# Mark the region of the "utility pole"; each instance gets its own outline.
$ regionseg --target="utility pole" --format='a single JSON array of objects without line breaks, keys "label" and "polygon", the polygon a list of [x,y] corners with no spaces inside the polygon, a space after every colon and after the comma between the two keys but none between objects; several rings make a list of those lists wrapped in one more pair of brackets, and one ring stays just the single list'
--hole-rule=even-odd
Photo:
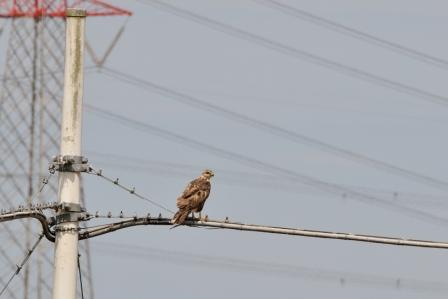
[{"label": "utility pole", "polygon": [[83,91],[83,75],[84,39],[86,10],[77,9],[67,9],[66,32],[64,91],[62,113],[60,154],[55,161],[64,166],[59,173],[59,181],[58,202],[61,207],[57,217],[56,240],[55,245],[53,299],[75,299],[76,293],[78,250],[78,215],[81,210],[80,203],[80,170],[74,166],[83,164],[81,153],[81,134]]}]

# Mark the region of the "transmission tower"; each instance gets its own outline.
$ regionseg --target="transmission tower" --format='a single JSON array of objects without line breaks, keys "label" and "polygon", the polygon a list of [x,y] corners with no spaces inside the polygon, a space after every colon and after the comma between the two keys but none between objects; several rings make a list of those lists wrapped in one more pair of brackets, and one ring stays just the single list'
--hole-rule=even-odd
[{"label": "transmission tower", "polygon": [[[5,209],[48,201],[55,201],[57,197],[57,178],[52,178],[42,193],[35,197],[41,181],[48,174],[48,163],[59,151],[61,102],[62,98],[65,36],[65,15],[68,7],[85,8],[88,16],[130,16],[130,12],[96,0],[0,0],[0,18],[9,18],[9,42],[6,54],[6,62],[0,88],[0,208]],[[36,254],[22,271],[21,279],[17,279],[9,289],[8,298],[50,298],[52,289],[52,274],[53,246],[44,242],[38,248]],[[8,276],[15,267],[18,260],[30,247],[37,237],[40,228],[31,220],[23,220],[0,224],[0,288],[4,285]],[[81,242],[80,247],[84,292],[87,298],[94,298],[90,267],[88,242]]]}]

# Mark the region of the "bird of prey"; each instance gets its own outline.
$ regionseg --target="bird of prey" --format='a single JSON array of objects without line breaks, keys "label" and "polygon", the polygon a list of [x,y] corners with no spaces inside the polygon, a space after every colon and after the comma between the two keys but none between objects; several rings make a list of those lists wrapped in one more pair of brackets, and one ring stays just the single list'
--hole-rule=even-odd
[{"label": "bird of prey", "polygon": [[199,218],[201,218],[201,212],[205,202],[209,195],[210,194],[211,186],[210,180],[214,175],[213,171],[207,169],[202,172],[201,176],[190,182],[181,195],[177,198],[176,203],[179,210],[177,212],[174,216],[172,222],[174,224],[179,225],[183,224],[190,213],[192,213],[193,219],[195,211],[199,213]]}]

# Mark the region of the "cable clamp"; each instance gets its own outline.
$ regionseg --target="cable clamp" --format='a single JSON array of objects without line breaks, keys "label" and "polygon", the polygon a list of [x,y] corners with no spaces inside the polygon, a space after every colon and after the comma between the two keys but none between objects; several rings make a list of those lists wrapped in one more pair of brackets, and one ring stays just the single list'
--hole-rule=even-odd
[{"label": "cable clamp", "polygon": [[75,232],[75,233],[79,232],[80,229],[79,228],[75,228],[71,227],[72,228],[66,228],[58,226],[56,226],[54,231],[55,233],[60,232]]},{"label": "cable clamp", "polygon": [[88,217],[85,209],[80,206],[80,204],[74,203],[70,203],[62,202],[58,207],[59,212],[56,216],[56,224],[59,224],[67,222],[72,222],[81,221],[87,219]]},{"label": "cable clamp", "polygon": [[50,163],[49,168],[50,173],[55,173],[55,171],[64,172],[86,172],[90,171],[90,166],[87,158],[82,156],[67,155],[61,156],[63,155],[58,155],[53,158],[53,162]]}]

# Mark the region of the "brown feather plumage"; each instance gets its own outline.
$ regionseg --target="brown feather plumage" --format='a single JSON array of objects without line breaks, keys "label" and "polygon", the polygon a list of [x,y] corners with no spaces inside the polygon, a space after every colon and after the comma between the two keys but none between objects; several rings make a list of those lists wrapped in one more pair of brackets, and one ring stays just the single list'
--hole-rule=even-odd
[{"label": "brown feather plumage", "polygon": [[201,212],[206,201],[210,193],[211,188],[210,179],[213,175],[213,172],[209,170],[205,170],[202,175],[189,183],[181,195],[176,199],[176,204],[179,209],[173,218],[173,223],[179,225],[183,224],[186,220],[189,214],[195,212]]}]

